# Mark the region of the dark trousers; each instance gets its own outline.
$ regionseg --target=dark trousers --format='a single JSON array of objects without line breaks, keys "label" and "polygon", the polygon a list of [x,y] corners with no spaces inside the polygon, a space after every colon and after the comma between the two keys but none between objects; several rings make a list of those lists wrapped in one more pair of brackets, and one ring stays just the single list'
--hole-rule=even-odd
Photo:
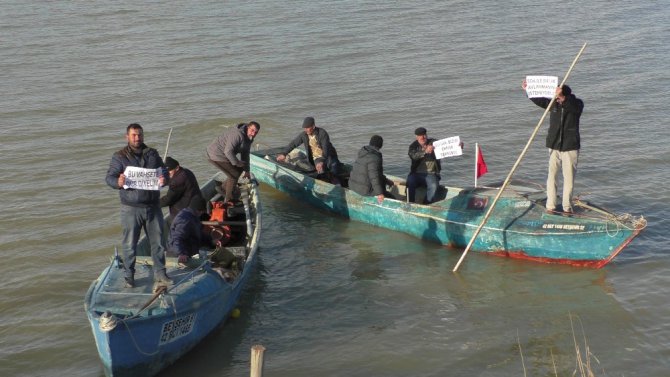
[{"label": "dark trousers", "polygon": [[211,163],[223,172],[227,177],[227,178],[224,184],[225,198],[223,199],[227,202],[232,200],[235,187],[238,180],[244,171],[244,169],[233,165],[227,161],[217,161],[209,160],[210,164]]}]

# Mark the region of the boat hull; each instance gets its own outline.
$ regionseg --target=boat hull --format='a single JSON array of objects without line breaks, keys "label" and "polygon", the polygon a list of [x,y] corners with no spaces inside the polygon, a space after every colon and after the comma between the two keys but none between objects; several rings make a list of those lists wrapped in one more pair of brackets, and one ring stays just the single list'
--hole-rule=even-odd
[{"label": "boat hull", "polygon": [[[578,215],[570,216],[549,213],[532,196],[542,194],[535,189],[522,188],[522,195],[514,189],[506,190],[498,201],[491,215],[471,246],[472,251],[548,263],[558,263],[599,268],[611,261],[644,227],[644,221],[621,221],[614,215],[603,210],[582,209]],[[295,170],[291,165],[278,163],[269,155],[257,151],[251,158],[251,170],[259,181],[302,201],[321,209],[329,211],[353,220],[404,233],[426,240],[457,248],[465,248],[483,220],[498,191],[494,188],[463,189],[443,187],[446,192],[444,199],[430,205],[422,205],[399,200],[385,199],[380,205],[374,197],[364,197],[342,187],[331,184]],[[401,181],[396,177],[389,177],[396,181]]]},{"label": "boat hull", "polygon": [[[85,308],[106,376],[152,376],[174,362],[194,347],[219,326],[225,324],[255,266],[260,232],[260,205],[258,201],[257,183],[251,186],[249,194],[253,209],[252,228],[243,244],[227,248],[239,260],[242,267],[234,278],[213,267],[209,261],[194,256],[187,266],[178,264],[176,258],[166,258],[166,268],[174,284],[161,291],[154,293],[151,257],[138,255],[135,276],[136,288],[124,288],[124,271],[119,258],[114,258],[91,285],[85,297]],[[209,183],[202,188],[205,197],[215,196],[214,185]]]},{"label": "boat hull", "polygon": [[[181,292],[180,295],[192,295],[199,298],[193,299],[185,297],[173,306],[151,316],[125,320],[117,319],[116,327],[110,331],[105,331],[101,325],[101,312],[94,310],[87,311],[99,353],[107,375],[114,376],[142,376],[153,375],[176,360],[191,349],[216,327],[224,323],[231,310],[242,285],[230,286],[214,272],[209,272],[204,276],[200,277],[190,293]],[[91,295],[99,295],[103,285],[98,285],[92,289]],[[164,305],[169,298],[161,298],[158,305]],[[114,266],[110,266],[103,274],[109,275]]]}]

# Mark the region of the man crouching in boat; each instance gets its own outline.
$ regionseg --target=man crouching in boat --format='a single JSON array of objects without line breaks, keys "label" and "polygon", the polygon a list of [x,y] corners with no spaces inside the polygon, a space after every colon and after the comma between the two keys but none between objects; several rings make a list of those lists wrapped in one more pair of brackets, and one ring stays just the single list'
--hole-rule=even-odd
[{"label": "man crouching in boat", "polygon": [[281,162],[285,161],[286,155],[299,146],[304,144],[308,157],[310,163],[315,167],[318,174],[330,172],[333,184],[340,184],[337,176],[340,172],[340,162],[335,149],[330,141],[328,133],[322,128],[316,127],[314,117],[306,117],[302,125],[304,132],[302,132],[293,140],[289,144],[281,153],[277,155],[277,161]]},{"label": "man crouching in boat", "polygon": [[370,140],[369,145],[364,147],[358,152],[358,156],[351,171],[349,181],[349,188],[353,191],[364,196],[376,196],[379,204],[383,202],[384,197],[393,198],[393,195],[385,189],[385,186],[393,186],[393,182],[387,179],[383,173],[383,160],[380,150],[383,144],[383,138],[378,135],[374,135]]},{"label": "man crouching in boat", "polygon": [[189,260],[191,256],[198,254],[201,246],[205,244],[211,243],[211,238],[204,230],[201,223],[201,217],[206,211],[206,200],[199,196],[192,198],[188,208],[181,209],[173,221],[170,230],[168,245],[168,253],[172,256],[177,256],[179,264],[186,264]]},{"label": "man crouching in boat", "polygon": [[[141,229],[144,228],[146,235],[150,242],[154,279],[155,284],[172,284],[166,273],[165,262],[165,248],[163,239],[164,225],[164,218],[160,206],[160,194],[159,189],[147,189],[131,188],[126,186],[128,182],[124,173],[128,167],[142,168],[148,170],[165,169],[164,163],[156,150],[144,144],[143,128],[137,122],[127,126],[126,136],[127,146],[113,154],[106,177],[106,182],[110,187],[119,190],[121,205],[121,221],[123,228],[123,239],[122,244],[125,287],[131,288],[135,287],[134,277],[137,245],[140,237]],[[162,187],[169,183],[169,176],[164,172],[158,176],[158,185]]]},{"label": "man crouching in boat", "polygon": [[234,196],[234,191],[238,180],[242,175],[245,179],[250,177],[250,149],[254,139],[260,131],[260,123],[252,121],[247,124],[243,123],[227,129],[219,136],[211,142],[206,151],[208,161],[222,171],[227,177],[224,183],[224,201],[228,202],[232,200]]}]

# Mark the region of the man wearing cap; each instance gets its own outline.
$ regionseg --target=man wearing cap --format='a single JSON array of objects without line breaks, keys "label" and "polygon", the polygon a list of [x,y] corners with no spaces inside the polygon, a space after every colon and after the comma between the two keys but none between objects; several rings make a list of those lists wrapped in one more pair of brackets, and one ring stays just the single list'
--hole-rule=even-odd
[{"label": "man wearing cap", "polygon": [[415,135],[416,139],[409,147],[408,154],[411,160],[411,166],[410,173],[407,179],[408,199],[409,202],[415,202],[416,187],[426,186],[426,195],[424,203],[428,204],[432,203],[435,199],[440,178],[441,165],[434,153],[434,148],[432,144],[437,139],[427,138],[427,130],[423,127],[415,128]]},{"label": "man wearing cap", "polygon": [[206,152],[209,162],[222,171],[227,177],[224,186],[225,195],[224,200],[227,202],[232,200],[235,187],[240,176],[247,178],[250,176],[250,149],[254,139],[260,130],[260,123],[252,121],[247,124],[243,123],[227,129],[209,145]]},{"label": "man wearing cap", "polygon": [[[556,88],[556,99],[550,110],[550,124],[546,139],[546,147],[550,149],[549,161],[548,165],[547,194],[546,208],[548,212],[556,211],[557,193],[557,181],[559,170],[562,170],[563,181],[562,208],[563,212],[568,214],[573,212],[571,200],[578,161],[580,146],[579,122],[584,106],[583,101],[572,94],[571,88],[565,84]],[[538,106],[546,109],[552,99],[539,97],[529,99]],[[527,81],[523,80],[522,87],[525,91]]]},{"label": "man wearing cap", "polygon": [[364,196],[376,196],[379,204],[383,202],[384,197],[394,197],[385,189],[385,185],[392,186],[393,182],[386,178],[383,173],[383,162],[382,155],[380,150],[383,144],[382,136],[377,135],[373,135],[370,140],[369,145],[362,147],[354,164],[349,179],[349,188],[353,191]]},{"label": "man wearing cap", "polygon": [[196,196],[202,196],[196,177],[191,170],[180,166],[178,161],[171,157],[165,158],[165,165],[168,170],[170,178],[169,188],[165,196],[161,197],[160,202],[161,207],[169,206],[169,210],[171,219],[175,218],[181,209],[186,208],[190,203],[192,198]]},{"label": "man wearing cap", "polygon": [[171,225],[168,243],[168,253],[172,256],[178,256],[178,263],[187,263],[190,257],[198,253],[201,246],[211,241],[206,233],[205,233],[201,223],[201,217],[206,210],[206,200],[200,196],[196,196],[191,199],[189,206],[181,210],[174,219]]},{"label": "man wearing cap", "polygon": [[277,161],[284,162],[286,155],[294,149],[301,145],[305,145],[308,157],[310,163],[315,166],[317,173],[321,174],[327,171],[331,173],[333,177],[334,183],[339,183],[336,175],[340,173],[339,168],[340,163],[335,149],[330,141],[328,133],[322,128],[316,127],[314,117],[306,117],[302,125],[304,132],[302,132],[283,149],[277,156]]}]

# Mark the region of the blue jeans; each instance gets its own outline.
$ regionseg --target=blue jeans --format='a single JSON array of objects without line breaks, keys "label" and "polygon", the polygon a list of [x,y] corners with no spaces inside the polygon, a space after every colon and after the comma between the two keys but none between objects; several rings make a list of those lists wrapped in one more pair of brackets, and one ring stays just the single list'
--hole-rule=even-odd
[{"label": "blue jeans", "polygon": [[165,247],[163,239],[164,225],[163,213],[158,205],[150,207],[135,207],[121,204],[121,224],[123,228],[123,238],[122,243],[123,261],[126,277],[134,277],[137,247],[142,228],[145,232],[149,240],[154,274],[165,272]]},{"label": "blue jeans", "polygon": [[426,197],[424,203],[429,204],[433,202],[435,198],[438,186],[439,180],[439,176],[435,174],[423,173],[410,173],[407,179],[408,199],[409,202],[415,202],[415,198],[416,188],[422,186],[426,186]]}]

